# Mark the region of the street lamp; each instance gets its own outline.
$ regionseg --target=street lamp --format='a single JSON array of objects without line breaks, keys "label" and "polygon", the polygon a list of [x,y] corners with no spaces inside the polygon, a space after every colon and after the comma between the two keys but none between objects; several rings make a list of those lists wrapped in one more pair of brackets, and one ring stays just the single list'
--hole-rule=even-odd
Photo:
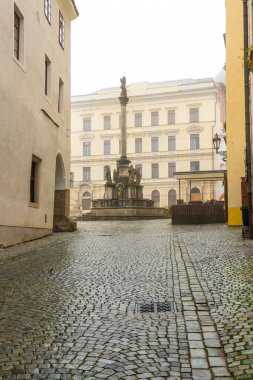
[{"label": "street lamp", "polygon": [[225,163],[227,160],[227,152],[225,151],[219,151],[221,142],[221,138],[219,137],[217,133],[216,133],[213,139],[212,138],[214,148],[216,152],[216,154],[218,154],[222,156],[222,159]]}]

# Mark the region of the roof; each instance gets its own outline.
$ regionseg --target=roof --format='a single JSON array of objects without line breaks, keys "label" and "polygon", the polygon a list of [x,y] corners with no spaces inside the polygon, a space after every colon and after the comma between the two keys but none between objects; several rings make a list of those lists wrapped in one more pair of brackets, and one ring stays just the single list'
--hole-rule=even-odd
[{"label": "roof", "polygon": [[227,171],[225,170],[211,170],[209,171],[203,171],[183,172],[174,172],[173,176],[175,179],[182,180],[188,180],[215,181],[223,180],[225,176]]},{"label": "roof", "polygon": [[74,8],[77,16],[79,16],[79,13],[77,7],[75,3],[75,0],[71,0]]}]

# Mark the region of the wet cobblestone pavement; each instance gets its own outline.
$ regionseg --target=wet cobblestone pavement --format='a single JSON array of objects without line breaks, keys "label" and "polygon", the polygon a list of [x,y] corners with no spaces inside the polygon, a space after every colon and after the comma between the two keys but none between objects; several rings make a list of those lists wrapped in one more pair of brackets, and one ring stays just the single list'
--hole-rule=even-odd
[{"label": "wet cobblestone pavement", "polygon": [[[253,379],[253,241],[241,241],[241,229],[231,229],[222,225],[194,226],[171,226],[167,220],[154,221],[108,222],[82,222],[75,233],[56,234],[50,237],[0,251],[0,380],[51,379],[205,379]],[[165,302],[174,302],[177,311],[142,312],[135,305]]]}]

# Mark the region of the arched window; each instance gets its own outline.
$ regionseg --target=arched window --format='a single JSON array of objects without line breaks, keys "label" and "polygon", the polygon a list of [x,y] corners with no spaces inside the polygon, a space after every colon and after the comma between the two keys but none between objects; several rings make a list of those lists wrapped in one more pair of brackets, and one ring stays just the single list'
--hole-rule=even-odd
[{"label": "arched window", "polygon": [[160,207],[160,194],[158,190],[153,190],[151,194],[151,198],[154,202],[154,206],[156,207]]},{"label": "arched window", "polygon": [[177,194],[175,190],[174,189],[170,189],[168,192],[168,206],[175,205],[176,205],[177,201]]},{"label": "arched window", "polygon": [[200,191],[197,187],[193,187],[191,190],[191,201],[201,201],[201,196]]},{"label": "arched window", "polygon": [[85,210],[90,210],[91,206],[91,194],[87,191],[83,193],[82,198],[82,209]]}]

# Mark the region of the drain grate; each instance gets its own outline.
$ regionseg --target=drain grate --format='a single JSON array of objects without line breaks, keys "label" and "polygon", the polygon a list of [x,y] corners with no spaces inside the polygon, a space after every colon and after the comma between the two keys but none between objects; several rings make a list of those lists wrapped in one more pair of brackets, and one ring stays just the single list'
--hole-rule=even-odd
[{"label": "drain grate", "polygon": [[166,302],[159,302],[141,303],[137,303],[135,308],[135,312],[138,313],[153,313],[170,312],[175,313],[176,311],[176,306],[174,302],[164,301]]}]

